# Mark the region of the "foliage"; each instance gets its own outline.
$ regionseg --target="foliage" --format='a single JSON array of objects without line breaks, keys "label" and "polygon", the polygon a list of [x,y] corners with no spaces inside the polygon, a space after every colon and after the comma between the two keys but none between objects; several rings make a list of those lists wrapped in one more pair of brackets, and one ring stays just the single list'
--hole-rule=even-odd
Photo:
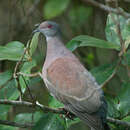
[{"label": "foliage", "polygon": [[[23,60],[19,68],[19,72],[24,74],[19,76],[17,80],[13,77],[15,66],[12,67],[12,68],[0,73],[0,99],[19,100],[20,94],[18,87],[20,87],[23,94],[27,95],[26,94],[28,90],[27,87],[35,86],[36,89],[36,84],[40,84],[41,80],[37,77],[33,77],[26,76],[33,73],[41,71],[41,67],[39,67],[37,58],[35,57],[35,53],[38,45],[38,41],[39,33],[35,33],[31,40],[27,44],[28,46],[25,46],[25,44],[19,41],[12,41],[6,44],[7,45],[0,46],[0,60],[8,61],[12,64],[17,62],[15,61],[19,61],[24,53],[26,47],[28,48],[23,58]],[[90,70],[93,75],[96,79],[99,84],[103,84],[113,73],[119,65],[116,75],[119,79],[118,79],[122,87],[118,87],[118,94],[112,95],[112,89],[108,94],[109,88],[105,87],[105,93],[106,99],[108,103],[108,116],[119,119],[125,121],[130,121],[130,115],[129,117],[130,109],[130,94],[129,96],[130,88],[129,72],[130,64],[130,51],[129,47],[130,41],[130,23],[126,19],[119,15],[119,18],[123,40],[125,41],[125,50],[123,53],[122,57],[116,56],[116,58],[109,63],[101,65],[95,67]],[[121,51],[120,40],[117,33],[117,28],[110,15],[107,16],[107,22],[105,30],[106,34],[106,40],[104,40],[87,35],[79,35],[75,37],[67,43],[67,48],[74,51],[79,48],[86,48],[84,47],[93,48],[91,47],[98,48],[107,49],[111,52],[112,49],[116,54]],[[47,113],[35,112],[33,110],[26,113],[25,112],[16,115],[14,121],[25,123],[26,122],[34,122],[35,124],[32,130],[67,130],[72,125],[81,121],[78,119],[70,120],[55,114],[51,113]],[[43,7],[43,14],[45,19],[51,19],[60,16],[68,7],[70,0],[48,0]],[[68,17],[71,21],[70,25],[75,29],[78,23],[80,28],[92,14],[93,11],[91,7],[87,7],[79,4],[79,6],[77,3],[76,7],[72,7]],[[13,107],[0,104],[0,119],[8,119],[8,115],[10,111]],[[49,107],[56,108],[62,107],[64,106],[52,97],[50,95],[47,103]],[[120,130],[125,128],[121,126],[112,125],[110,124],[113,130]],[[7,126],[0,126],[0,129],[5,130],[14,130],[14,128]],[[117,16],[114,14],[111,15],[117,20]],[[127,72],[123,75],[122,70],[124,73],[124,69]],[[117,62],[121,59],[121,63]],[[83,15],[86,11],[86,16]],[[114,84],[112,87],[115,88]],[[33,114],[33,119],[31,118]]]}]

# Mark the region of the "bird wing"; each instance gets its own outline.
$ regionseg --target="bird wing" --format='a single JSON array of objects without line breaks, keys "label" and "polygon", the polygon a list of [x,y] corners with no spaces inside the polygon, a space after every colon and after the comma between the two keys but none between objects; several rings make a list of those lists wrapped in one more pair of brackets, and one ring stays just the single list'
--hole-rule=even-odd
[{"label": "bird wing", "polygon": [[47,77],[45,82],[48,87],[48,88],[53,95],[64,104],[68,110],[72,112],[83,120],[87,122],[91,125],[89,126],[95,126],[95,128],[99,128],[101,124],[101,120],[100,119],[97,115],[91,113],[94,113],[98,111],[102,104],[101,97],[101,90],[98,89],[99,86],[97,84],[95,80],[91,74],[85,69],[77,59],[65,57],[63,58],[59,58],[54,61],[48,68],[46,73],[46,77]]}]

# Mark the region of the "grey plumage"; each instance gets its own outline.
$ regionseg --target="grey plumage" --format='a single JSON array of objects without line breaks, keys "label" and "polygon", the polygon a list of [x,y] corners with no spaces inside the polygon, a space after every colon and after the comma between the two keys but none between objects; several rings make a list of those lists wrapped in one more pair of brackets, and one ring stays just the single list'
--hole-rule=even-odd
[{"label": "grey plumage", "polygon": [[106,123],[107,105],[102,91],[96,81],[94,77],[87,71],[74,54],[67,49],[64,45],[61,39],[59,30],[60,30],[59,26],[55,23],[50,21],[46,21],[46,22],[41,23],[37,29],[37,31],[41,32],[42,33],[46,36],[47,44],[47,52],[46,59],[44,64],[42,73],[43,75],[43,79],[48,89],[52,95],[65,105],[66,109],[71,112],[82,120],[88,125],[90,126],[91,130],[105,130],[104,124]]}]

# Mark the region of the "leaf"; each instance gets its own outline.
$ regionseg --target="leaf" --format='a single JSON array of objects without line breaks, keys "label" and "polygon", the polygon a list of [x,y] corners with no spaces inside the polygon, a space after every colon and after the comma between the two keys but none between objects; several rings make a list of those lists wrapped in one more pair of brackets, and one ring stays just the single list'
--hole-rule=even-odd
[{"label": "leaf", "polygon": [[0,104],[0,119],[2,119],[6,120],[8,115],[8,112],[11,107],[12,106],[4,105]]},{"label": "leaf", "polygon": [[31,69],[36,66],[36,61],[34,60],[26,62],[25,62],[20,70],[20,72],[26,73],[30,73]]},{"label": "leaf", "polygon": [[129,121],[130,123],[130,116],[127,116],[121,120],[125,121]]},{"label": "leaf", "polygon": [[[24,123],[31,122],[32,120],[32,113],[19,113],[21,114],[17,114],[15,118],[15,121],[18,122]],[[37,122],[42,116],[41,112],[36,112],[34,113],[33,114],[33,121],[35,122]]]},{"label": "leaf", "polygon": [[32,130],[65,130],[65,124],[64,120],[59,117],[59,115],[51,113],[47,113],[49,114],[44,114],[43,116],[36,124],[33,128]]},{"label": "leaf", "polygon": [[[31,69],[35,66],[36,66],[36,64],[35,60],[31,60],[33,61],[26,62],[24,63],[20,71],[21,72],[25,74],[30,74],[31,73]],[[29,84],[28,83],[30,78],[26,76],[20,76],[19,79],[20,86],[23,93],[25,92],[26,88],[26,83]],[[25,84],[25,80],[26,82]],[[24,78],[24,79],[23,80],[23,78]]]},{"label": "leaf", "polygon": [[0,46],[0,60],[9,60],[16,61],[20,60],[20,59],[24,52],[24,46],[21,42],[15,41],[11,42],[8,43],[8,44],[4,46]]},{"label": "leaf", "polygon": [[78,47],[87,46],[96,47],[110,49],[114,49],[119,50],[120,48],[120,46],[114,43],[108,42],[104,40],[99,39],[86,35],[81,35],[79,36],[78,36],[74,38],[67,44],[67,48],[68,48],[72,51],[76,49]]},{"label": "leaf", "polygon": [[26,89],[26,87],[27,87],[24,79],[26,78],[23,79],[23,76],[19,76],[19,82],[22,93],[24,93]]},{"label": "leaf", "polygon": [[10,80],[13,74],[10,70],[8,70],[2,73],[0,73],[0,86],[4,85],[8,80]]},{"label": "leaf", "polygon": [[122,86],[122,90],[121,88],[120,93],[118,93],[118,97],[120,102],[119,103],[118,105],[117,103],[117,108],[121,113],[123,115],[127,115],[128,113],[129,111],[130,113],[130,93],[129,95],[130,91],[130,82],[125,82]]},{"label": "leaf", "polygon": [[58,107],[63,107],[64,105],[54,98],[55,97],[50,96],[49,106],[51,107],[60,108]]},{"label": "leaf", "polygon": [[118,110],[117,109],[117,105],[118,101],[116,100],[117,99],[109,96],[107,96],[105,97],[107,101],[108,109],[107,108],[108,112],[107,110],[107,116],[116,118],[120,116],[120,114]]},{"label": "leaf", "polygon": [[126,39],[125,44],[125,50],[129,47],[130,43],[130,37],[129,35]]},{"label": "leaf", "polygon": [[125,42],[126,46],[125,48],[129,47],[128,46],[129,39],[130,33],[130,24],[129,20],[125,19],[124,17],[120,15],[119,18],[120,19],[118,19],[116,14],[109,14],[107,18],[107,22],[105,32],[106,30],[106,37],[109,42],[113,42],[117,44],[118,45],[120,44],[119,35],[118,37],[117,29],[116,25],[113,20],[112,17],[116,20],[119,20],[120,22],[121,35],[122,35],[124,41],[127,40],[126,44]]},{"label": "leaf", "polygon": [[5,99],[6,98],[7,99],[14,100],[18,98],[19,94],[19,92],[16,86],[15,87],[16,83],[15,85],[15,80],[14,79],[10,81],[9,81],[7,85],[5,86],[3,86],[5,87],[1,89],[0,94],[0,99]]},{"label": "leaf", "polygon": [[98,67],[95,67],[95,68],[91,70],[91,72],[96,79],[96,80],[99,84],[103,84],[101,83],[105,82],[105,79],[106,81],[113,72],[115,68],[116,64],[114,63],[112,64],[108,64],[102,65]]},{"label": "leaf", "polygon": [[123,58],[122,64],[127,65],[130,67],[130,48],[124,55],[124,60]]},{"label": "leaf", "polygon": [[30,48],[30,55],[32,56],[36,49],[38,44],[38,39],[40,32],[36,32],[33,36],[31,41]]},{"label": "leaf", "polygon": [[1,125],[0,126],[0,130],[15,130],[17,129],[13,129],[15,128],[13,126]]},{"label": "leaf", "polygon": [[55,17],[61,14],[67,7],[70,1],[71,0],[48,0],[45,5],[43,9],[43,13],[45,18],[48,19],[54,18]]}]

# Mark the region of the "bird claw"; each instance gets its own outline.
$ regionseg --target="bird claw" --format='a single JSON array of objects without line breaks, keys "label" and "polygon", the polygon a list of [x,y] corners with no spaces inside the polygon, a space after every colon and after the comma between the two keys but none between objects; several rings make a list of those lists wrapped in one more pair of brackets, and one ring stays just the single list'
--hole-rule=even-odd
[{"label": "bird claw", "polygon": [[75,117],[75,115],[64,108],[60,108],[65,112],[64,116],[65,114],[65,117],[71,120],[73,120]]}]

